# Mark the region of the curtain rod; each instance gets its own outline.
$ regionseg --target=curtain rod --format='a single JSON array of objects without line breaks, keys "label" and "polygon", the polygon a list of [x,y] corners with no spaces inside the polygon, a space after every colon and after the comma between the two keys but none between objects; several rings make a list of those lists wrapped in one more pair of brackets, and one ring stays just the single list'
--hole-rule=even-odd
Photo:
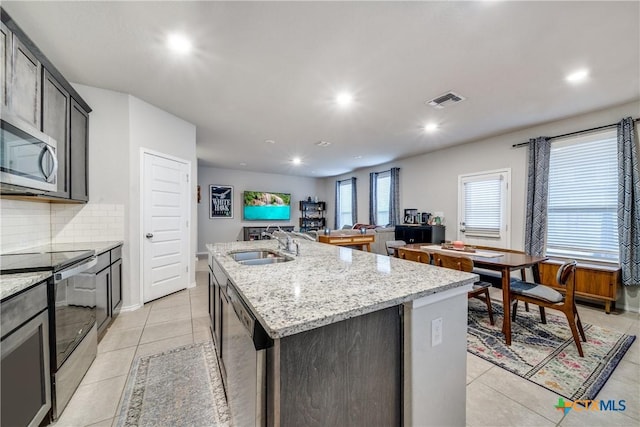
[{"label": "curtain rod", "polygon": [[[619,123],[612,123],[614,124],[605,125],[589,129],[568,133],[551,137],[548,139],[553,139],[577,135],[594,131],[599,130],[605,129],[617,126]],[[529,145],[529,141],[521,143],[512,145],[512,148],[517,148]],[[640,121],[640,117],[632,120],[636,122]]]}]

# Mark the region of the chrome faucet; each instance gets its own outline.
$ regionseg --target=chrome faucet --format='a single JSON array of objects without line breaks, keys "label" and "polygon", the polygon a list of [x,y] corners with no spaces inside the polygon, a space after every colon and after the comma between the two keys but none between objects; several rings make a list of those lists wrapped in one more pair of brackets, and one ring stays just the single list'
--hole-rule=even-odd
[{"label": "chrome faucet", "polygon": [[[272,240],[273,239],[276,239],[278,243],[278,248],[280,248],[287,252],[297,255],[299,255],[299,243],[290,236],[289,234],[278,227],[278,230],[276,230],[270,234],[265,231],[265,235],[269,235]],[[279,237],[276,233],[285,235],[283,237]]]}]

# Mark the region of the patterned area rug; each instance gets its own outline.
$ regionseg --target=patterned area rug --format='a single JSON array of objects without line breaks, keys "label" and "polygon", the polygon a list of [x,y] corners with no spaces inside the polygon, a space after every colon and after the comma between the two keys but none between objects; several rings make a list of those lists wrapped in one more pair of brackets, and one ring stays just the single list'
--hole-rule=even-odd
[{"label": "patterned area rug", "polygon": [[512,346],[506,346],[501,330],[503,314],[502,305],[492,301],[496,325],[490,326],[485,304],[478,300],[470,299],[468,320],[467,349],[471,353],[571,400],[593,400],[597,395],[636,337],[583,323],[587,342],[582,342],[585,358],[579,357],[570,329],[564,316],[554,315],[552,310],[546,310],[547,325],[541,323],[537,306],[531,306],[530,312],[526,312],[521,304],[518,308],[518,313],[515,323],[512,323]]},{"label": "patterned area rug", "polygon": [[198,343],[173,349],[157,354],[136,359],[131,369],[121,406],[117,425],[121,427],[128,426],[229,426],[229,415],[214,350],[211,343]]}]

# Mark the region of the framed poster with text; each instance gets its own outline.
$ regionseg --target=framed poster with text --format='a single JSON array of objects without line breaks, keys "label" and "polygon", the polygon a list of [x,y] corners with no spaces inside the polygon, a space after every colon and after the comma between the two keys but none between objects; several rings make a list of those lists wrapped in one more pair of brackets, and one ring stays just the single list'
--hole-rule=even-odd
[{"label": "framed poster with text", "polygon": [[233,218],[233,186],[214,185],[210,185],[210,219],[215,218]]}]

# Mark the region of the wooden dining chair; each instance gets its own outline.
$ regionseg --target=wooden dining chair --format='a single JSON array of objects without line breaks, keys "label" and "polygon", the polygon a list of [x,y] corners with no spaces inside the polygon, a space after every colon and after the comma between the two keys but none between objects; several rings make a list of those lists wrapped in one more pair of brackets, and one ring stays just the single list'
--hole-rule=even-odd
[{"label": "wooden dining chair", "polygon": [[387,251],[387,255],[392,256],[394,256],[395,251],[394,250],[398,248],[406,245],[406,242],[402,240],[390,240],[385,242],[385,246]]},{"label": "wooden dining chair", "polygon": [[521,281],[512,283],[511,288],[511,298],[513,299],[512,320],[515,322],[517,306],[519,300],[540,306],[541,323],[546,323],[545,308],[549,308],[561,311],[565,314],[575,342],[580,357],[584,357],[583,352],[578,333],[584,342],[587,342],[575,302],[575,279],[576,261],[572,260],[564,263],[559,269],[557,273],[556,280],[559,285],[565,288],[565,295],[547,286],[540,284]]},{"label": "wooden dining chair", "polygon": [[[455,256],[442,254],[436,251],[433,255],[435,265],[440,267],[453,269],[466,272],[472,272],[474,268],[474,263],[471,258],[464,256]],[[493,286],[489,282],[479,281],[473,284],[473,289],[468,292],[468,298],[476,298],[482,300],[487,306],[491,326],[494,325],[494,319],[489,290]]]},{"label": "wooden dining chair", "polygon": [[412,249],[400,247],[401,248],[397,248],[398,252],[398,257],[402,259],[419,262],[427,264],[431,264],[431,257],[429,253],[416,249]]}]

